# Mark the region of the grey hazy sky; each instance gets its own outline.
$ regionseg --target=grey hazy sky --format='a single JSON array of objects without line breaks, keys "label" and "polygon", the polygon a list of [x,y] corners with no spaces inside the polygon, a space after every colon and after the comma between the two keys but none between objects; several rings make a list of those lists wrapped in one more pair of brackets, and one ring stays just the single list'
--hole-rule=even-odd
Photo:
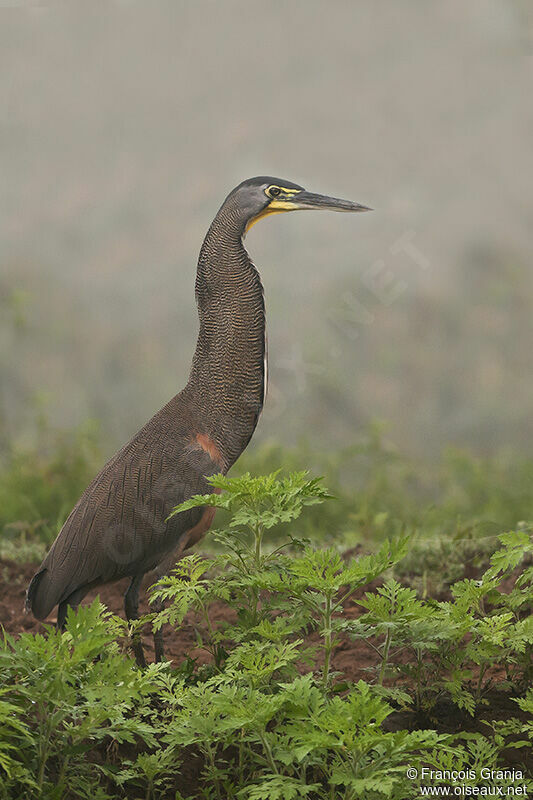
[{"label": "grey hazy sky", "polygon": [[[277,394],[283,393],[283,361],[295,341],[314,335],[325,293],[337,292],[374,264],[385,262],[411,296],[425,288],[438,294],[469,247],[482,243],[530,257],[533,247],[533,130],[531,17],[526,3],[477,0],[430,3],[415,0],[250,2],[246,1],[152,2],[0,4],[0,95],[2,108],[0,162],[0,242],[3,279],[30,292],[34,328],[48,343],[39,357],[27,355],[33,374],[27,385],[49,390],[57,418],[75,421],[89,414],[110,418],[119,438],[128,433],[184,382],[196,332],[193,286],[196,258],[206,228],[226,193],[245,176],[267,173],[289,178],[317,191],[344,196],[375,207],[376,213],[359,217],[304,214],[273,218],[255,227],[246,244],[263,274],[269,308],[270,349]],[[428,266],[424,270],[394,244],[409,231]]]}]

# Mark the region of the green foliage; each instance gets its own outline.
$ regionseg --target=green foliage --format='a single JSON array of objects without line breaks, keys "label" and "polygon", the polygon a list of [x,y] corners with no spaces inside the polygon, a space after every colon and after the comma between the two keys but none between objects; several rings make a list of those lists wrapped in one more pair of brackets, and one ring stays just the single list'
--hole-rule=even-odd
[{"label": "green foliage", "polygon": [[[207,622],[206,600],[221,599],[237,608],[240,630],[230,632],[235,637],[266,635],[275,634],[274,624],[283,626],[283,635],[300,633],[308,627],[318,626],[322,637],[324,652],[323,682],[328,685],[331,654],[336,642],[333,626],[333,614],[354,592],[394,565],[406,553],[407,541],[385,542],[379,551],[345,565],[335,550],[315,550],[290,536],[285,543],[268,553],[263,552],[264,531],[297,519],[305,506],[314,505],[330,498],[317,479],[310,480],[305,472],[298,472],[281,479],[276,472],[260,478],[251,478],[247,473],[238,479],[215,475],[208,481],[222,493],[194,497],[177,507],[172,514],[194,507],[208,505],[230,510],[231,518],[226,532],[218,534],[217,540],[224,544],[226,553],[205,565],[206,571],[216,565],[221,571],[219,576],[201,582],[197,562],[192,560],[185,582],[182,570],[177,572],[178,583],[170,577],[161,582],[162,589],[156,590],[154,597],[175,601],[159,622],[182,620],[189,606],[200,610]],[[289,545],[304,552],[299,558],[288,558],[281,553]],[[209,651],[216,656],[220,656],[220,642],[216,634],[210,644]],[[296,610],[289,620],[276,616],[276,612],[286,612],[291,606]],[[265,590],[269,592],[269,599],[260,601],[260,593]]]},{"label": "green foliage", "polygon": [[[413,704],[416,709],[431,712],[439,699],[448,694],[458,707],[474,714],[492,685],[492,679],[484,680],[489,668],[496,664],[505,666],[507,683],[519,689],[530,683],[533,639],[533,592],[530,567],[526,568],[513,578],[513,571],[528,558],[533,546],[531,535],[523,531],[504,533],[500,538],[502,547],[492,555],[490,566],[479,580],[465,579],[451,586],[452,600],[445,602],[421,601],[413,590],[402,586],[395,580],[388,580],[374,592],[366,594],[360,603],[367,611],[356,620],[343,625],[353,637],[365,639],[382,660],[378,681],[382,683],[385,675],[407,675],[414,686]],[[407,660],[399,661],[400,656],[408,656]]]},{"label": "green foliage", "polygon": [[[462,580],[452,586],[452,601],[440,602],[418,598],[416,591],[387,576],[407,551],[408,540],[385,541],[377,552],[345,562],[335,549],[317,550],[291,535],[265,554],[263,534],[284,522],[289,501],[300,513],[312,487],[312,498],[328,499],[301,472],[282,481],[274,473],[258,481],[246,475],[236,480],[214,477],[211,483],[225,493],[199,496],[175,510],[208,504],[233,512],[226,530],[215,535],[225,545],[225,554],[203,562],[196,556],[185,557],[174,574],[160,581],[153,596],[171,602],[158,621],[181,621],[189,610],[198,612],[204,624],[196,643],[212,654],[216,670],[202,685],[193,687],[190,702],[202,709],[199,719],[192,714],[189,734],[178,743],[201,747],[207,765],[204,779],[216,785],[216,797],[306,796],[319,797],[406,797],[405,763],[441,762],[447,753],[450,763],[477,764],[482,754],[494,764],[503,745],[474,736],[467,748],[431,730],[388,734],[381,727],[393,709],[383,698],[431,716],[438,700],[447,697],[473,715],[492,683],[483,679],[490,664],[507,662],[509,683],[518,687],[527,670],[525,654],[528,634],[526,618],[520,616],[533,600],[525,590],[525,571],[518,577],[521,602],[516,601],[517,614],[504,610],[515,592],[505,592],[502,583],[528,556],[532,541],[523,531],[501,535],[502,548],[492,555],[491,563],[480,581]],[[346,633],[368,641],[381,660],[371,682],[351,686],[329,670],[332,652]],[[321,636],[313,672],[298,676],[295,661],[311,656],[303,644],[304,635],[315,628]],[[343,607],[356,591],[379,577],[383,583],[357,601],[365,611],[357,620],[344,618]],[[209,605],[220,600],[234,609],[238,622],[213,629],[209,621]],[[238,785],[231,767],[222,768],[219,756],[238,741]],[[384,685],[398,672],[408,679],[401,690]],[[398,663],[399,655],[408,654],[408,660]],[[244,775],[250,776],[240,791]]]},{"label": "green foliage", "polygon": [[[380,728],[393,709],[364,682],[359,682],[343,697],[326,695],[309,674],[295,678],[292,682],[278,684],[274,693],[268,683],[260,689],[250,686],[246,674],[231,672],[190,690],[184,702],[185,718],[166,735],[165,740],[174,747],[197,745],[204,754],[206,763],[205,781],[214,785],[217,797],[256,797],[285,796],[323,798],[335,797],[358,798],[363,793],[368,797],[401,796],[401,787],[405,788],[404,763],[421,763],[420,753],[436,746],[446,747],[449,738],[429,731],[386,733]],[[238,746],[238,755],[233,765],[217,760],[216,756],[232,746]]]},{"label": "green foliage", "polygon": [[[70,614],[64,634],[48,627],[45,635],[5,636],[0,656],[0,800],[23,797],[51,799],[130,797],[235,800],[302,797],[311,800],[407,800],[417,790],[405,775],[407,767],[461,768],[498,765],[504,751],[526,752],[533,738],[531,688],[533,581],[531,532],[527,524],[504,534],[483,554],[484,567],[476,577],[460,575],[445,597],[434,598],[399,580],[402,560],[412,558],[411,541],[405,536],[386,537],[386,521],[372,552],[342,553],[338,546],[318,547],[302,534],[301,519],[341,500],[333,500],[320,481],[301,471],[284,476],[273,472],[265,476],[211,477],[214,493],[192,498],[172,512],[209,505],[225,510],[222,529],[212,534],[220,547],[208,559],[195,554],[183,557],[171,574],[157,582],[151,596],[167,602],[162,612],[148,615],[154,626],[191,624],[196,633],[196,645],[209,653],[209,664],[200,668],[190,656],[176,670],[169,664],[153,665],[140,672],[120,647],[128,626],[97,603]],[[517,699],[517,715],[503,722],[487,718],[486,733],[453,735],[436,730],[441,700],[470,716],[490,713],[485,701],[496,680]],[[333,666],[335,653],[350,637],[366,643],[374,657],[365,679],[355,682]],[[183,780],[192,761],[198,765],[194,786]],[[226,607],[225,622],[214,623],[213,605]],[[396,725],[397,711],[412,713],[409,726]],[[504,665],[505,679],[495,673],[494,665]]]},{"label": "green foliage", "polygon": [[135,670],[132,661],[120,651],[115,639],[124,631],[124,622],[108,614],[96,600],[91,606],[80,609],[78,614],[70,613],[64,634],[48,627],[46,635],[22,634],[17,640],[5,634],[0,656],[0,682],[3,687],[0,711],[6,722],[0,728],[0,765],[4,772],[0,797],[21,796],[24,791],[38,798],[61,798],[69,793],[76,797],[89,797],[98,775],[96,765],[85,760],[82,755],[105,743],[108,748],[139,739],[151,747],[155,745],[154,731],[150,721],[153,712],[149,705],[149,698],[156,688],[156,678],[160,668],[152,665],[145,673]]},{"label": "green foliage", "polygon": [[248,473],[236,478],[230,478],[221,474],[209,477],[208,482],[214,487],[225,494],[195,495],[174,509],[171,516],[182,511],[195,507],[209,505],[231,511],[230,528],[247,526],[254,531],[259,525],[264,529],[270,529],[276,525],[290,522],[299,517],[304,506],[316,505],[330,496],[320,484],[320,478],[309,479],[307,471],[294,472],[284,478],[278,478],[279,470],[268,475],[253,477]]}]

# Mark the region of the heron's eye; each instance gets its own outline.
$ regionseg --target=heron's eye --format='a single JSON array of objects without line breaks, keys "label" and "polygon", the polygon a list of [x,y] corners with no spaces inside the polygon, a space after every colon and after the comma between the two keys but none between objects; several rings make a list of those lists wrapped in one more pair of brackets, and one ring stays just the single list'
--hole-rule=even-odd
[{"label": "heron's eye", "polygon": [[270,197],[274,197],[278,196],[281,192],[281,188],[277,186],[270,186],[266,191],[266,192]]}]

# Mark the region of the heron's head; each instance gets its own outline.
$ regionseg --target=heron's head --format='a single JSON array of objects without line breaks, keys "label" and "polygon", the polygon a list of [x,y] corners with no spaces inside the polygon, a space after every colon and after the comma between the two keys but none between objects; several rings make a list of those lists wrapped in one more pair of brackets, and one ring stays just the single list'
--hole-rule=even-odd
[{"label": "heron's head", "polygon": [[371,210],[366,206],[350,201],[313,193],[307,191],[301,186],[286,180],[265,176],[261,176],[246,180],[234,189],[228,197],[246,219],[245,229],[246,233],[252,225],[260,219],[271,214],[297,210],[329,210],[341,212],[359,212]]}]

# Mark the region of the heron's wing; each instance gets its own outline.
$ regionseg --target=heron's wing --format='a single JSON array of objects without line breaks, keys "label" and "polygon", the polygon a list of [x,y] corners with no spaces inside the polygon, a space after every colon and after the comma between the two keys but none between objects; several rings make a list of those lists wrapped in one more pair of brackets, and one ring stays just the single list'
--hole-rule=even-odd
[{"label": "heron's wing", "polygon": [[202,509],[195,508],[178,515],[167,523],[167,517],[175,506],[192,495],[210,491],[205,477],[220,470],[205,449],[191,445],[191,424],[176,424],[176,414],[180,409],[168,405],[160,412],[121,450],[108,462],[86,490],[69,516],[28,589],[27,604],[37,618],[44,619],[55,605],[65,600],[75,591],[153,569],[169,551],[175,549],[184,534],[197,526],[202,516]]}]

